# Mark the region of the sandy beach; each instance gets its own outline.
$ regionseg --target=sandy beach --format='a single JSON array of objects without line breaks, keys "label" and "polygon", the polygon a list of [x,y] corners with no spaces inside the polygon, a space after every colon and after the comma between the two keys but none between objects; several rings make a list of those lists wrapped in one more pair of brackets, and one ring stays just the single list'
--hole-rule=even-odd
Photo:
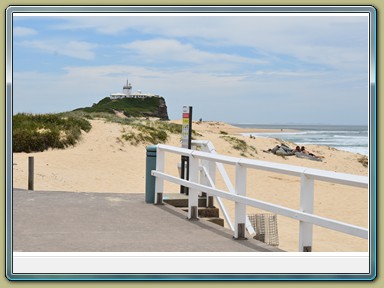
[{"label": "sandy beach", "polygon": [[[89,133],[83,133],[81,141],[75,146],[62,150],[52,150],[36,153],[13,153],[13,184],[15,188],[27,189],[28,157],[34,155],[35,167],[35,190],[87,192],[145,193],[145,170],[146,144],[133,146],[120,138],[124,128],[121,124],[107,122],[100,120],[91,120],[92,128]],[[283,157],[263,152],[282,142],[277,139],[253,138],[239,135],[239,133],[254,132],[272,132],[261,129],[243,129],[221,122],[204,122],[193,122],[193,128],[202,136],[196,136],[195,139],[210,140],[219,154],[242,157],[241,152],[234,149],[230,143],[223,138],[224,133],[245,141],[257,150],[246,154],[248,158],[358,175],[368,176],[368,169],[357,161],[362,155],[341,151],[327,147],[306,145],[307,149],[317,155],[324,156],[323,161],[319,162],[293,156]],[[365,189],[320,182],[315,182],[315,195],[314,214],[363,227],[368,227],[368,191]],[[247,196],[295,209],[300,208],[300,179],[296,177],[257,171],[249,171],[247,176]],[[315,226],[314,231],[313,252],[368,252],[368,241],[359,238]],[[296,252],[298,248],[299,222],[278,215],[278,223],[280,248],[287,251]],[[178,156],[166,155],[166,172],[178,176],[177,164],[180,160]],[[170,139],[166,144],[180,147],[180,135],[170,135]],[[179,193],[179,187],[172,184],[165,184],[165,193]],[[226,189],[222,180],[217,172],[217,186],[222,189]],[[234,182],[234,168],[226,167],[233,184]],[[234,206],[226,202],[230,215],[234,215]],[[247,214],[262,212],[247,207]],[[181,120],[171,121],[180,124]]]}]

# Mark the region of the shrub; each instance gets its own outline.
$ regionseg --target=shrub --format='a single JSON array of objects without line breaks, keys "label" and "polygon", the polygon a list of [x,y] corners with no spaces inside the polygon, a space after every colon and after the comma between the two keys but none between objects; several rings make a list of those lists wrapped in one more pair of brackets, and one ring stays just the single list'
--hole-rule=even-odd
[{"label": "shrub", "polygon": [[168,136],[166,132],[163,130],[158,129],[154,127],[140,125],[136,127],[139,132],[129,132],[122,135],[122,139],[123,139],[131,143],[131,144],[136,146],[140,143],[155,144],[164,143],[168,140]]},{"label": "shrub", "polygon": [[71,145],[75,145],[81,135],[81,130],[87,132],[91,129],[91,125],[87,120],[80,118],[71,116],[65,117],[61,114],[42,114],[34,115],[21,113],[13,116],[13,122],[12,141],[13,152],[40,152],[50,148],[57,148],[61,149]]},{"label": "shrub", "polygon": [[358,162],[362,164],[364,167],[368,167],[368,162],[369,164],[368,157],[364,155],[362,156],[358,159]]}]

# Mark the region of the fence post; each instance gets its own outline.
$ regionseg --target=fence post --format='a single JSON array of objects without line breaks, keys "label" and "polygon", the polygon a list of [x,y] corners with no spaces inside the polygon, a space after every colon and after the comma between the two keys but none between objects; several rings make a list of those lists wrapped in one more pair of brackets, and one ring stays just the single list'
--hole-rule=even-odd
[{"label": "fence post", "polygon": [[[190,188],[192,189],[189,189],[188,202],[188,219],[193,220],[199,219],[198,218],[198,191],[194,189]],[[191,155],[192,156],[189,156],[190,173],[189,177],[189,181],[194,183],[198,183],[199,166],[199,159],[196,158]]]},{"label": "fence post", "polygon": [[[304,173],[301,176],[300,204],[300,209],[301,211],[309,214],[313,214],[314,206],[314,181],[312,178],[308,178]],[[313,224],[300,221],[299,234],[299,252],[311,252],[312,250],[313,228]]]},{"label": "fence post", "polygon": [[[210,182],[206,174],[207,172],[213,183],[215,183],[216,175],[216,169],[215,162],[208,160],[202,160],[201,163],[203,169],[200,170],[200,183],[206,186],[210,186]],[[211,196],[203,191],[202,196],[207,198],[206,199],[206,207],[213,208],[214,206],[213,196]],[[204,167],[205,169],[206,172],[204,172]]]},{"label": "fence post", "polygon": [[[246,239],[245,234],[246,212],[246,205],[241,203],[235,202],[235,233],[234,238],[238,240]],[[236,165],[235,188],[235,194],[245,196],[246,194],[246,172],[247,172],[246,168],[237,163]]]},{"label": "fence post", "polygon": [[[206,186],[209,186],[208,179],[205,173],[204,172],[204,168],[208,168],[207,167],[208,160],[201,160],[201,167],[199,169],[199,183]],[[204,192],[203,191],[201,196],[204,197],[208,198],[208,197],[207,193]],[[205,202],[208,203],[208,201]]]},{"label": "fence post", "polygon": [[34,157],[32,156],[31,155],[28,159],[28,190],[34,191]]},{"label": "fence post", "polygon": [[[208,161],[208,171],[211,178],[214,184],[216,181],[216,162],[212,161]],[[206,195],[208,196],[208,203],[207,203],[210,208],[214,207],[214,205],[213,196]]]},{"label": "fence post", "polygon": [[[159,205],[164,203],[163,202],[164,182],[164,181],[165,180],[159,177],[156,177],[155,184],[155,204]],[[156,167],[156,171],[163,172],[164,172],[164,160],[165,152],[157,147]]]}]

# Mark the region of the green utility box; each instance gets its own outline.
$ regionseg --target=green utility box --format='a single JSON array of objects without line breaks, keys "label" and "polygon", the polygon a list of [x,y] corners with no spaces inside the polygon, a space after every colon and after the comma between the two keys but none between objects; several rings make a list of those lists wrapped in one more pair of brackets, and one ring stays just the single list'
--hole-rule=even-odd
[{"label": "green utility box", "polygon": [[153,145],[146,147],[146,180],[145,195],[145,199],[146,203],[152,203],[152,205],[155,201],[155,177],[151,175],[151,171],[156,169],[156,158],[157,146]]}]

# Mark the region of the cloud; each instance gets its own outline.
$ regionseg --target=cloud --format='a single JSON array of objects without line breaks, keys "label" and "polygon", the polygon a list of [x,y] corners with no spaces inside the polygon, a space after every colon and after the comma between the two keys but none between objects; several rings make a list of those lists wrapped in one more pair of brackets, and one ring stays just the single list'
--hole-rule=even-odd
[{"label": "cloud", "polygon": [[13,30],[13,36],[19,37],[32,36],[37,34],[37,31],[33,29],[25,27],[20,27],[20,26],[18,27],[14,27]]},{"label": "cloud", "polygon": [[58,17],[54,17],[61,22],[52,25],[52,29],[57,30],[69,30],[76,31],[93,30],[100,34],[111,35],[116,35],[120,33],[138,25],[138,23],[133,19],[138,19],[140,24],[142,17],[121,17],[116,14],[116,16],[104,17],[101,13],[100,16],[90,16]]},{"label": "cloud", "polygon": [[217,69],[217,66],[212,66],[212,64],[219,65],[222,70],[226,64],[227,69],[232,69],[236,66],[266,64],[267,61],[261,59],[245,57],[238,55],[236,55],[235,50],[233,54],[212,52],[199,49],[195,47],[190,43],[180,41],[173,39],[169,39],[157,38],[157,39],[133,41],[133,42],[120,45],[122,48],[126,49],[129,55],[134,55],[134,57],[140,57],[142,61],[156,64],[157,63],[167,63],[172,65],[174,63],[181,63],[199,65],[203,65],[207,69]]},{"label": "cloud", "polygon": [[[359,16],[332,16],[324,14],[297,16],[280,15],[276,16],[270,16],[255,13],[238,16],[234,16],[229,13],[223,16],[206,15],[182,16],[160,16],[156,14],[149,16],[142,16],[138,14],[108,17],[73,17],[59,18],[64,21],[55,27],[64,30],[90,30],[105,35],[123,35],[129,38],[138,34],[149,40],[135,40],[129,43],[123,44],[126,49],[140,57],[141,63],[159,63],[162,59],[172,64],[176,62],[188,64],[216,64],[208,66],[212,69],[232,69],[241,64],[263,64],[280,65],[282,58],[288,56],[295,65],[306,65],[317,66],[321,69],[347,71],[367,69],[367,40],[368,18]],[[231,47],[233,53],[209,53],[213,48]],[[256,52],[255,55],[236,55],[236,51],[245,47]]]},{"label": "cloud", "polygon": [[307,72],[302,72],[285,70],[267,71],[262,70],[258,70],[252,75],[259,76],[275,76],[294,77],[312,77],[321,76],[325,74],[326,73]]},{"label": "cloud", "polygon": [[83,41],[77,41],[73,40],[69,41],[61,40],[26,40],[21,42],[21,45],[25,47],[37,49],[41,51],[59,55],[62,55],[70,57],[75,58],[86,60],[91,60],[95,58],[95,54],[92,50],[98,46],[96,44],[90,43]]}]

